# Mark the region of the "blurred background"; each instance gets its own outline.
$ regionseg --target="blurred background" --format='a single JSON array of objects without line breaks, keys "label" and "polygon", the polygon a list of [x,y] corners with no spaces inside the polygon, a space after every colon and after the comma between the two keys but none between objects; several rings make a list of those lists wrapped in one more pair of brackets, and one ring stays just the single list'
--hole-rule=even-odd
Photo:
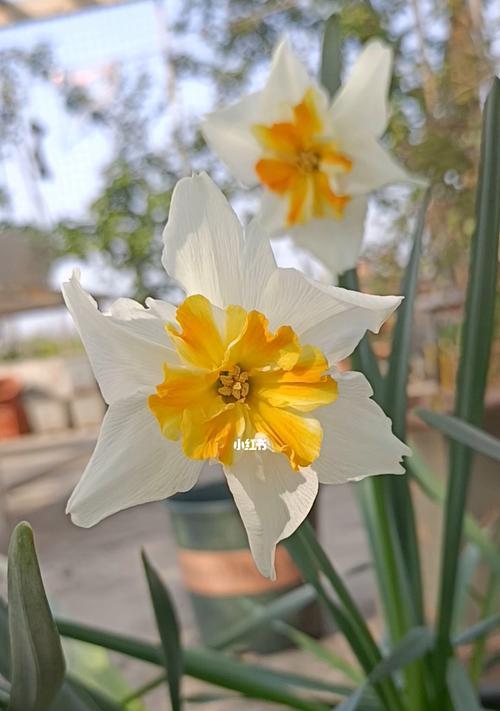
[{"label": "blurred background", "polygon": [[[224,189],[244,222],[257,207],[257,194],[239,189],[205,145],[198,128],[201,116],[217,105],[226,104],[263,85],[274,45],[285,32],[314,75],[318,70],[323,21],[334,11],[339,12],[344,40],[344,63],[346,73],[364,42],[378,36],[394,47],[395,63],[391,95],[392,117],[384,142],[412,172],[426,176],[433,184],[416,308],[409,402],[448,411],[452,403],[473,213],[482,103],[500,63],[500,5],[493,0],[385,0],[338,2],[306,0],[129,0],[0,0],[0,518],[3,534],[0,550],[5,550],[7,531],[22,517],[33,522],[49,592],[63,612],[116,629],[147,633],[152,630],[137,551],[145,543],[180,599],[186,599],[169,520],[161,503],[120,514],[89,532],[73,528],[64,516],[64,503],[89,458],[105,408],[76,333],[61,302],[60,284],[77,266],[83,282],[103,307],[116,296],[181,298],[160,265],[161,237],[175,181],[195,170],[207,170]],[[394,186],[371,196],[360,276],[364,291],[398,293],[419,202],[410,189]],[[320,499],[319,526],[327,548],[369,610],[374,595],[365,542],[351,490],[330,488]],[[490,462],[479,460],[483,478],[471,493],[471,507],[486,525],[493,526],[498,514],[499,481]],[[498,327],[489,377],[487,428],[500,435],[500,331]],[[447,450],[439,435],[427,430],[409,415],[412,437],[435,467],[442,470]],[[274,245],[279,265],[300,267],[313,276],[321,275],[321,266],[284,240]],[[431,545],[441,526],[437,510],[421,501],[421,534]],[[198,635],[188,603],[180,607],[187,637]],[[382,365],[387,356],[389,325],[374,343]],[[435,561],[430,554],[428,574],[431,601]]]}]

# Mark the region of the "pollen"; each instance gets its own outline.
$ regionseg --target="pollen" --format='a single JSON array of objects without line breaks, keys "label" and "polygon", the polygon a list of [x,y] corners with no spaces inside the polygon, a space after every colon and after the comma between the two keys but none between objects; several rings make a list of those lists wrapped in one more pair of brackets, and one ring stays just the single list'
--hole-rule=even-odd
[{"label": "pollen", "polygon": [[243,403],[248,395],[250,388],[248,380],[249,378],[247,371],[242,371],[241,366],[235,365],[232,368],[220,371],[218,382],[218,393],[229,400],[227,402],[238,402]]},{"label": "pollen", "polygon": [[300,151],[297,155],[296,162],[298,169],[305,173],[312,173],[317,172],[320,168],[321,161],[321,157],[317,151],[311,150]]}]

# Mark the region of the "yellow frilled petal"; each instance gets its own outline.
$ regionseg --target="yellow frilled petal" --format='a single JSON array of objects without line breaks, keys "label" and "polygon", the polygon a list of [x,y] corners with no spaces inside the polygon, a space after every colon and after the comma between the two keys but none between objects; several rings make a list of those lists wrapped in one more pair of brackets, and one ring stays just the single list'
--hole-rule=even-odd
[{"label": "yellow frilled petal", "polygon": [[277,365],[281,367],[291,367],[298,359],[300,352],[300,346],[296,335],[290,326],[281,326],[273,335],[268,328],[268,320],[261,312],[252,311],[247,314],[245,325],[239,337],[229,346],[224,360],[223,367],[238,365],[246,372],[272,365]]},{"label": "yellow frilled petal", "polygon": [[269,439],[275,450],[285,455],[288,459],[292,469],[297,470],[301,467],[307,467],[319,456],[320,452],[323,433],[320,423],[315,418],[307,418],[268,404],[263,400],[258,400],[251,407],[251,417],[256,430],[265,434]]},{"label": "yellow frilled petal", "polygon": [[289,192],[293,187],[295,181],[299,173],[298,168],[291,163],[277,159],[270,158],[259,160],[256,165],[256,172],[261,182],[274,192],[281,194]]},{"label": "yellow frilled petal", "polygon": [[225,349],[223,339],[215,320],[212,306],[206,298],[200,295],[194,295],[187,298],[176,310],[176,318],[182,330],[179,332],[175,326],[170,324],[166,327],[175,345],[178,354],[188,363],[197,367],[211,370],[219,366],[223,358]]},{"label": "yellow frilled petal", "polygon": [[338,389],[336,381],[330,376],[324,374],[328,367],[328,363],[320,350],[311,346],[305,346],[302,350],[296,365],[289,370],[276,370],[258,373],[252,378],[252,391],[253,397],[265,400],[268,404],[278,408],[289,408],[301,412],[310,412],[318,407],[330,404],[336,400],[338,395]]},{"label": "yellow frilled petal", "polygon": [[232,463],[236,438],[254,438],[258,432],[266,434],[275,450],[285,455],[294,469],[310,465],[319,455],[322,433],[319,422],[302,414],[333,402],[337,395],[336,383],[326,372],[329,366],[322,353],[311,345],[302,347],[291,326],[283,326],[270,333],[268,319],[258,311],[246,312],[242,307],[233,305],[226,308],[225,313],[215,311],[203,296],[189,296],[177,310],[180,332],[172,325],[167,326],[179,354],[186,363],[185,367],[164,366],[164,379],[147,401],[166,438],[181,440],[186,457],[203,460],[214,459],[226,464]]},{"label": "yellow frilled petal", "polygon": [[234,442],[237,438],[242,437],[245,430],[245,405],[231,403],[224,406],[212,415],[202,408],[197,408],[186,411],[183,422],[183,448],[186,455],[193,459],[215,459],[225,464],[232,464],[234,449]]},{"label": "yellow frilled petal", "polygon": [[253,126],[253,133],[263,148],[278,153],[287,154],[301,149],[302,145],[302,138],[297,128],[292,124],[285,121],[280,123],[275,123],[269,126],[261,125],[257,125]]},{"label": "yellow frilled petal", "polygon": [[293,111],[296,129],[305,140],[310,140],[316,135],[321,132],[323,128],[323,124],[318,113],[314,96],[314,92],[311,87],[306,93],[303,99],[300,103],[293,107]]},{"label": "yellow frilled petal", "polygon": [[182,419],[183,413],[194,407],[211,407],[214,396],[213,394],[218,375],[217,372],[197,371],[181,368],[174,368],[164,365],[164,381],[157,386],[156,394],[150,396],[148,400],[149,407],[159,422],[163,435],[170,439],[178,439],[181,433]]}]

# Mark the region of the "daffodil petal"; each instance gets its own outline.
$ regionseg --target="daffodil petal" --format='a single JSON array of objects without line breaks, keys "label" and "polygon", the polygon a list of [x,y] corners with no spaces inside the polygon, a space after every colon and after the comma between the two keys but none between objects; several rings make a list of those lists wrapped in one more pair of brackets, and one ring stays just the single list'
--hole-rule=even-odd
[{"label": "daffodil petal", "polygon": [[316,257],[328,268],[332,275],[340,274],[347,270],[356,266],[361,249],[367,208],[367,199],[363,196],[355,198],[348,203],[341,218],[333,219],[312,220],[306,225],[297,225],[291,229],[290,234],[300,247],[310,252]]},{"label": "daffodil petal", "polygon": [[384,322],[400,304],[402,297],[392,296],[374,296],[323,284],[309,279],[294,269],[279,269],[272,276],[262,296],[261,310],[269,315],[270,329],[277,324],[289,324],[299,336],[301,343],[315,345],[326,355],[330,363],[334,363],[350,355],[368,329],[376,334]]},{"label": "daffodil petal", "polygon": [[366,44],[356,61],[346,81],[334,98],[331,111],[332,124],[341,138],[362,133],[378,137],[384,133],[388,122],[388,95],[392,66],[392,52],[390,48],[379,41],[375,40]]},{"label": "daffodil petal", "polygon": [[230,467],[224,467],[228,483],[246,529],[251,550],[257,566],[264,576],[275,579],[274,558],[277,543],[291,535],[298,528],[309,512],[318,492],[318,481],[315,472],[310,469],[299,471],[292,471],[284,457],[271,452],[241,453]]},{"label": "daffodil petal", "polygon": [[261,149],[252,131],[251,127],[257,120],[255,113],[259,103],[259,94],[255,93],[249,95],[231,106],[217,110],[207,115],[201,125],[202,132],[208,144],[226,165],[234,176],[245,185],[252,186],[257,182],[255,171],[255,164],[260,159]]},{"label": "daffodil petal", "polygon": [[131,300],[120,300],[109,315],[100,312],[94,299],[83,290],[75,273],[62,287],[63,296],[83,342],[104,398],[109,403],[128,397],[142,387],[149,386],[152,390],[161,379],[164,362],[177,364],[179,360],[164,329],[164,323],[152,313]]},{"label": "daffodil petal", "polygon": [[169,219],[164,232],[164,241],[165,245],[162,261],[167,272],[183,286],[188,295],[203,294],[213,304],[220,307],[240,303],[241,287],[240,275],[242,271],[241,257],[244,247],[243,231],[237,217],[222,193],[205,173],[189,178],[184,178],[177,183],[172,198]]},{"label": "daffodil petal", "polygon": [[250,224],[245,235],[237,218],[223,194],[206,174],[180,180],[173,193],[170,215],[164,234],[165,247],[162,260],[167,272],[181,283],[188,295],[203,294],[213,305],[223,308],[231,304],[253,309],[256,296],[256,285],[263,285],[275,270],[276,266],[268,238],[259,221]]},{"label": "daffodil petal", "polygon": [[238,365],[245,371],[261,368],[271,365],[278,365],[285,368],[290,367],[296,362],[300,351],[299,345],[295,334],[289,326],[280,327],[273,333],[269,332],[267,319],[263,314],[256,311],[250,311],[247,316],[245,326],[239,337],[235,339],[228,349],[225,358],[225,365],[231,366]]},{"label": "daffodil petal", "polygon": [[325,357],[318,349],[307,345],[302,348],[299,359],[291,369],[286,371],[278,370],[266,371],[254,374],[252,378],[252,392],[259,398],[263,398],[268,404],[278,408],[290,408],[295,411],[306,412],[314,410],[318,407],[329,404],[337,398],[337,384],[331,376],[326,374],[328,363]]},{"label": "daffodil petal", "polygon": [[316,418],[302,416],[281,408],[272,406],[262,399],[256,399],[251,408],[251,419],[256,431],[264,434],[268,437],[276,452],[280,452],[289,460],[291,468],[297,470],[301,467],[307,467],[319,456],[323,433],[319,422]]},{"label": "daffodil petal", "polygon": [[316,95],[321,103],[321,108],[326,108],[327,102],[323,92],[309,76],[305,67],[293,51],[286,36],[277,46],[274,52],[268,79],[265,86],[259,95],[259,103],[257,115],[260,120],[255,122],[268,125],[280,121],[289,121],[292,117],[291,106],[299,104],[308,90],[313,87]]},{"label": "daffodil petal", "polygon": [[225,347],[223,336],[224,323],[225,319],[224,312],[213,306],[205,296],[198,294],[187,297],[177,309],[175,318],[180,326],[180,331],[175,324],[168,324],[167,329],[180,357],[192,365],[209,370],[219,367],[224,357]]},{"label": "daffodil petal", "polygon": [[244,406],[237,404],[222,406],[220,410],[214,414],[208,413],[201,408],[196,408],[185,412],[183,420],[183,450],[189,458],[206,460],[215,459],[225,464],[231,464],[233,460],[234,444],[235,440],[243,435],[246,423],[245,419]]},{"label": "daffodil petal", "polygon": [[281,236],[290,232],[290,227],[287,223],[287,216],[289,208],[289,201],[287,195],[281,195],[262,189],[260,196],[260,205],[258,217],[263,227],[270,236]]},{"label": "daffodil petal", "polygon": [[403,456],[411,456],[411,450],[392,433],[390,420],[371,398],[372,390],[366,378],[360,373],[337,373],[339,391],[337,400],[332,404],[317,411],[316,415],[323,428],[324,436],[320,455],[313,465],[321,483],[341,483],[352,480],[359,480],[371,475],[384,474],[403,474],[405,470],[400,463]]},{"label": "daffodil petal", "polygon": [[83,527],[90,527],[107,517],[121,510],[140,504],[164,499],[178,492],[189,490],[196,483],[203,463],[185,458],[179,443],[168,440],[163,437],[155,419],[147,404],[148,391],[142,391],[111,405],[105,416],[95,450],[84,472],[67,505],[67,511],[71,516],[73,523]]},{"label": "daffodil petal", "polygon": [[343,183],[348,194],[353,195],[365,194],[389,184],[405,182],[426,188],[427,182],[407,172],[389,153],[377,140],[369,136],[356,136],[354,143],[348,149],[353,158],[353,169],[343,177]]},{"label": "daffodil petal", "polygon": [[187,368],[172,368],[165,364],[163,382],[157,385],[156,393],[149,396],[148,405],[158,422],[163,435],[171,439],[178,439],[180,435],[184,411],[190,408],[199,408],[203,402],[210,402],[216,398],[214,391],[217,374],[203,370],[191,370]]},{"label": "daffodil petal", "polygon": [[255,309],[260,301],[261,295],[269,280],[277,267],[273,252],[265,226],[259,218],[253,218],[246,229],[242,262],[243,266],[243,273],[241,277],[241,298],[240,305],[248,311]]}]

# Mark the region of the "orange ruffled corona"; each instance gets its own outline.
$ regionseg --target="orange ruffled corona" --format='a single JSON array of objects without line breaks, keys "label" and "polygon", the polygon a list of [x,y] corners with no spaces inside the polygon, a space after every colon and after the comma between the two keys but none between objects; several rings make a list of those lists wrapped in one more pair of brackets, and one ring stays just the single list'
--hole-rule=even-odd
[{"label": "orange ruffled corona", "polygon": [[308,466],[319,456],[323,432],[318,420],[304,415],[319,407],[330,404],[337,398],[337,382],[325,373],[328,368],[327,360],[318,348],[300,344],[292,328],[284,325],[271,334],[266,316],[256,310],[248,312],[238,306],[229,306],[223,311],[212,306],[204,296],[189,296],[178,308],[176,316],[180,329],[170,323],[166,328],[184,365],[175,367],[165,364],[163,381],[148,399],[149,406],[158,421],[164,436],[170,439],[182,439],[184,453],[191,459],[216,459],[225,464],[232,463],[234,441],[238,438],[253,438],[258,433],[266,435],[274,451],[283,453],[294,470]]},{"label": "orange ruffled corona", "polygon": [[338,151],[334,142],[323,137],[324,126],[317,110],[313,89],[309,89],[300,103],[292,107],[293,119],[289,122],[280,122],[269,125],[253,125],[253,133],[264,150],[264,157],[256,163],[255,170],[260,180],[269,190],[282,196],[288,196],[289,205],[286,219],[289,226],[305,223],[314,218],[322,218],[326,216],[342,217],[346,206],[350,199],[348,195],[337,195],[330,187],[329,176],[333,173],[344,173],[352,170],[352,163],[350,159]]}]

